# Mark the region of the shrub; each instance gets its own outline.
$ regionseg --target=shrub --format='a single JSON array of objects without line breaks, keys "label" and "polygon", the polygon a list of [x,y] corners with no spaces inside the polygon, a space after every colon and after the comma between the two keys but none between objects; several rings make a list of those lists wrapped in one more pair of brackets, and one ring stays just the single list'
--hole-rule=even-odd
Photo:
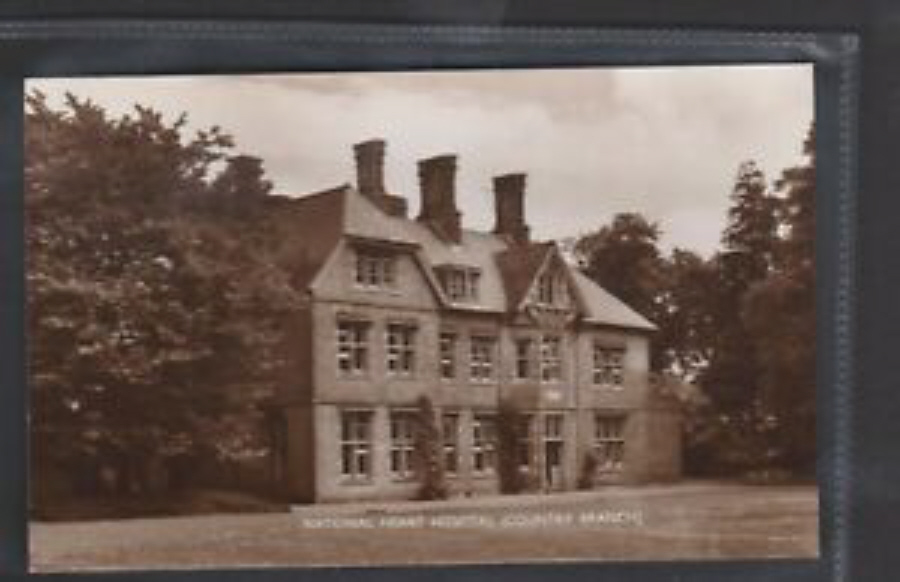
[{"label": "shrub", "polygon": [[420,480],[420,487],[416,498],[424,500],[446,499],[448,494],[441,450],[442,446],[441,439],[432,402],[427,396],[422,396],[418,399],[414,446],[417,472]]}]

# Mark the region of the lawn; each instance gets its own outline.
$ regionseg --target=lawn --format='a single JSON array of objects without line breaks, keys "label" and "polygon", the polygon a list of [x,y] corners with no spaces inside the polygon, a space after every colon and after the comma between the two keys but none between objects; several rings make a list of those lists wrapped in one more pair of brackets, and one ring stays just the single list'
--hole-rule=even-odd
[{"label": "lawn", "polygon": [[445,563],[523,563],[541,561],[651,560],[814,557],[818,554],[818,501],[815,487],[750,486],[714,483],[686,483],[676,485],[605,489],[591,492],[463,499],[440,502],[361,503],[296,507],[291,513],[183,517],[73,523],[33,523],[30,531],[33,571],[56,571],[72,569],[141,569],[252,566],[399,565]]}]

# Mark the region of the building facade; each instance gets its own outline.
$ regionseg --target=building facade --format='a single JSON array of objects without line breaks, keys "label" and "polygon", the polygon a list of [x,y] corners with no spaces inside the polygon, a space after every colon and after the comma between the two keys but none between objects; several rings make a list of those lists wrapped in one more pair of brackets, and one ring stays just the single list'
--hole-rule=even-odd
[{"label": "building facade", "polygon": [[288,496],[298,502],[413,498],[419,487],[414,458],[417,400],[426,395],[434,406],[446,479],[452,496],[498,492],[498,412],[503,405],[514,408],[523,426],[517,462],[530,488],[543,491],[676,479],[680,471],[680,417],[674,403],[658,395],[651,385],[648,364],[653,325],[567,264],[554,242],[532,242],[525,218],[525,175],[511,174],[493,178],[497,225],[491,233],[463,229],[455,198],[456,157],[440,156],[418,162],[422,207],[417,217],[409,217],[405,198],[386,192],[383,174],[385,143],[376,139],[355,146],[357,183],[282,202],[277,227],[285,243],[280,255],[304,294],[304,307],[296,321],[289,322],[292,367],[279,396],[278,471]]}]

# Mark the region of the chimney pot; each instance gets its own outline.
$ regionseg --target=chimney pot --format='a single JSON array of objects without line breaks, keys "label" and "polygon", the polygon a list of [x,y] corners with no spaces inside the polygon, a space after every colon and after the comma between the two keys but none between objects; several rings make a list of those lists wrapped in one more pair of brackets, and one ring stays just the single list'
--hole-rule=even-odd
[{"label": "chimney pot", "polygon": [[359,193],[373,202],[388,214],[405,218],[407,209],[404,197],[388,194],[385,188],[384,173],[384,163],[386,143],[383,139],[371,139],[366,141],[355,144],[354,149],[357,177],[357,189]]},{"label": "chimney pot", "polygon": [[530,229],[524,219],[524,197],[526,178],[525,173],[512,173],[498,176],[493,179],[495,202],[496,221],[494,233],[504,236],[517,243],[527,243],[530,238]]},{"label": "chimney pot", "polygon": [[452,242],[458,243],[461,239],[461,227],[460,214],[456,205],[455,179],[457,166],[456,155],[446,154],[418,161],[418,171],[421,193],[421,206],[419,220],[427,224],[441,237]]}]

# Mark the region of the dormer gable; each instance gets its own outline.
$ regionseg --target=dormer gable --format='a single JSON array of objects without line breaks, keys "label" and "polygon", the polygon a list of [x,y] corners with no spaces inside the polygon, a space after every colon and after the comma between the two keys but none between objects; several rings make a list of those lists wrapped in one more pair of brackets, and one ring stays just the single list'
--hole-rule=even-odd
[{"label": "dormer gable", "polygon": [[567,265],[554,244],[548,251],[545,259],[535,273],[518,309],[534,316],[555,316],[570,322],[583,313],[581,296],[570,271],[571,267]]},{"label": "dormer gable", "polygon": [[480,286],[482,273],[480,268],[468,265],[456,264],[441,264],[434,267],[435,272],[448,301],[454,304],[471,304],[478,303],[481,295]]},{"label": "dormer gable", "polygon": [[543,320],[548,318],[562,324],[569,322],[584,313],[583,302],[577,284],[554,242],[515,245],[497,256],[497,263],[503,276],[508,302],[508,309],[511,314],[521,313]]}]

